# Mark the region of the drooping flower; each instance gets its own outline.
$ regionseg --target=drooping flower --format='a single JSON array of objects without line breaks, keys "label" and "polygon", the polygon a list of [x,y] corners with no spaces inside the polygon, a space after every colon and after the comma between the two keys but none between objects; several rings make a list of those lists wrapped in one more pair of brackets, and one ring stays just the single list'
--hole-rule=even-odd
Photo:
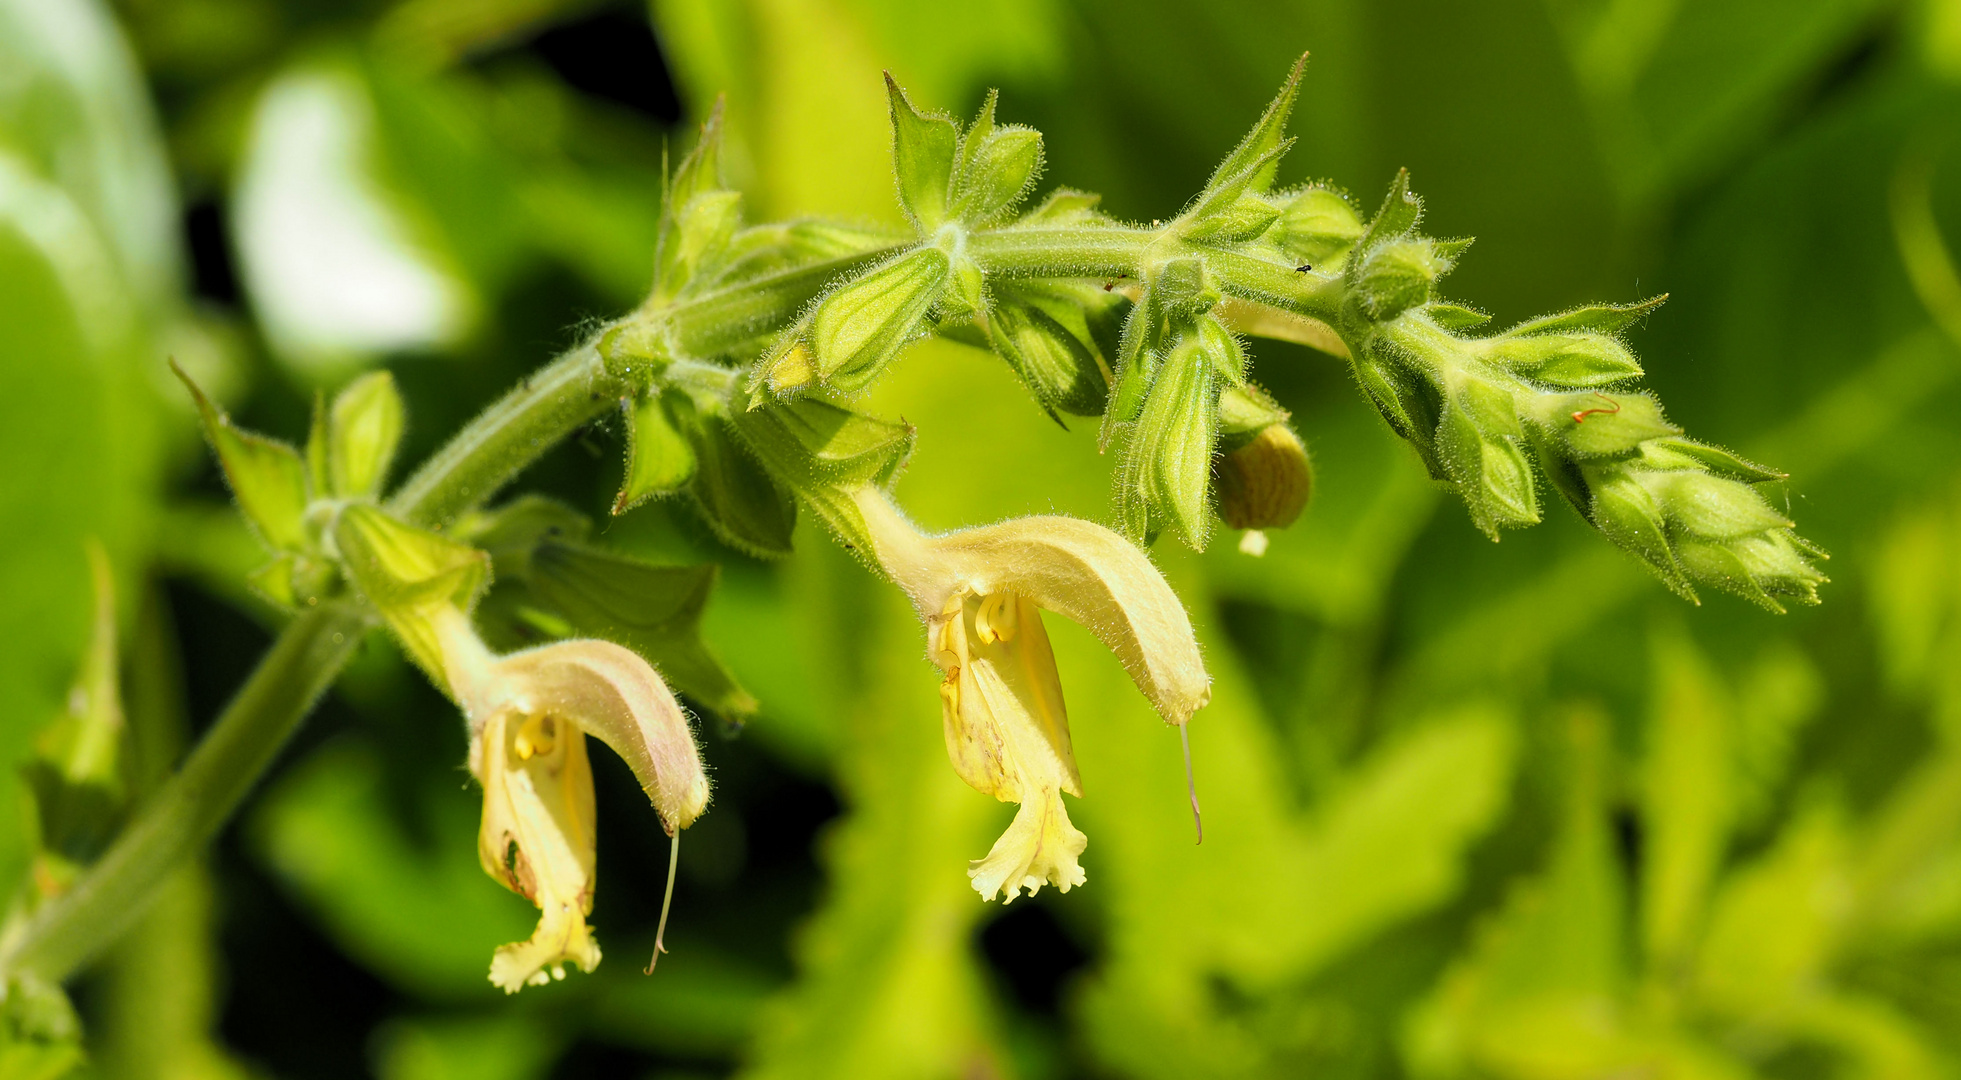
[{"label": "drooping flower", "polygon": [[707,806],[709,787],[687,717],[654,668],[633,651],[602,640],[563,641],[499,657],[484,646],[460,608],[445,605],[425,613],[439,642],[445,677],[470,724],[469,768],[485,789],[478,854],[486,872],[539,907],[541,921],[530,940],[500,946],[493,959],[489,978],[508,993],[562,977],[569,962],[590,973],[602,955],[588,924],[595,879],[595,818],[593,782],[584,739],[588,733],[610,746],[633,770],[670,836],[693,822]]},{"label": "drooping flower", "polygon": [[1119,658],[1137,685],[1168,723],[1183,726],[1210,698],[1210,684],[1186,611],[1161,575],[1142,552],[1109,529],[1076,518],[1040,515],[931,537],[910,525],[882,490],[867,486],[851,491],[881,567],[906,592],[926,626],[929,657],[942,669],[943,728],[952,765],[965,781],[983,793],[1021,804],[1014,821],[985,857],[970,864],[969,877],[984,900],[1004,893],[1004,903],[1051,882],[1064,892],[1086,879],[1078,860],[1088,840],[1069,820],[1060,793],[1082,796],[1057,669],[1040,611],[1052,610],[1084,626]]}]

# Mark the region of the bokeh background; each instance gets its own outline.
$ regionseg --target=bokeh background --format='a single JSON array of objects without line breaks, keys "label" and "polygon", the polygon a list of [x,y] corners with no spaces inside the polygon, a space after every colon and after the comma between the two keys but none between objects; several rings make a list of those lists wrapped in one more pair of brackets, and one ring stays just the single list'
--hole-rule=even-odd
[{"label": "bokeh background", "polygon": [[[1201,557],[1162,542],[1155,554],[1194,612],[1218,689],[1192,729],[1208,839],[1192,846],[1177,741],[1086,633],[1052,620],[1087,796],[1071,809],[1090,840],[1085,888],[988,907],[963,877],[1012,810],[962,786],[943,758],[934,672],[903,603],[806,523],[794,559],[765,565],[720,547],[679,502],[607,519],[624,434],[616,421],[584,429],[519,481],[594,513],[601,544],[664,561],[721,564],[708,637],[763,708],[743,732],[705,734],[718,799],[683,847],[668,958],[645,978],[667,845],[625,768],[599,753],[601,970],[506,999],[484,979],[491,948],[527,933],[532,910],[477,870],[460,718],[377,634],[204,862],[176,878],[141,927],[76,985],[96,1074],[106,1077],[1267,1077],[1945,1077],[1961,1066],[1961,291],[1938,233],[1961,234],[1961,0],[959,0],[358,0],[0,0],[0,753],[20,761],[66,699],[89,632],[88,536],[113,557],[138,773],[154,778],[226,702],[279,620],[242,582],[256,555],[163,360],[174,355],[249,426],[298,439],[316,390],[386,365],[410,402],[409,461],[648,284],[662,176],[718,93],[727,93],[732,175],[754,220],[809,214],[895,222],[880,68],[926,103],[968,115],[993,85],[1004,116],[1046,132],[1050,182],[1101,191],[1119,216],[1170,217],[1256,116],[1299,51],[1312,51],[1283,180],[1332,179],[1371,209],[1396,168],[1411,168],[1434,235],[1479,237],[1445,290],[1511,321],[1585,301],[1672,297],[1631,339],[1678,423],[1793,475],[1777,497],[1832,556],[1824,606],[1777,617],[1722,596],[1681,602],[1565,512],[1493,546],[1429,483],[1330,356],[1260,341],[1255,376],[1292,410],[1319,467],[1309,514],[1257,560],[1223,537]],[[922,343],[869,403],[919,426],[919,452],[897,490],[922,522],[944,528],[1053,509],[1108,520],[1108,466],[1088,432],[1046,420],[999,360],[951,343]],[[19,794],[0,797],[0,878],[17,880],[30,854]]]}]

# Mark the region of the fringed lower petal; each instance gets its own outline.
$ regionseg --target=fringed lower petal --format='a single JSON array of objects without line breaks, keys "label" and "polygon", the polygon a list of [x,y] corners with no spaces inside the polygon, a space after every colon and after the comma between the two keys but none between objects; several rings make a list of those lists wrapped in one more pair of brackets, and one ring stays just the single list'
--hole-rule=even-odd
[{"label": "fringed lower petal", "polygon": [[515,993],[526,985],[545,985],[555,978],[563,978],[565,963],[573,963],[586,973],[594,971],[601,959],[601,953],[582,912],[575,903],[556,905],[542,912],[538,928],[530,939],[497,947],[490,969],[490,980],[507,993]]},{"label": "fringed lower petal", "polygon": [[1087,876],[1077,860],[1087,846],[1087,837],[1072,825],[1057,790],[1049,789],[1023,801],[1010,828],[998,839],[986,857],[970,864],[969,877],[982,899],[991,901],[998,893],[1004,893],[1003,903],[1010,903],[1025,887],[1032,896],[1045,884],[1054,884],[1062,893],[1085,882]]}]

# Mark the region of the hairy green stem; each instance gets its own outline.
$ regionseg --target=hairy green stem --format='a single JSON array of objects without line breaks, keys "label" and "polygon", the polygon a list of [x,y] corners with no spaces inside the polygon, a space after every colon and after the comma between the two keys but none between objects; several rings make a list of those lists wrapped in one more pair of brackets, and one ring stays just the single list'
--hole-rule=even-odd
[{"label": "hairy green stem", "polygon": [[634,388],[628,378],[610,371],[589,339],[521,381],[520,385],[477,416],[409,478],[389,501],[389,509],[413,523],[436,526],[489,499],[502,485],[572,431],[603,413]]},{"label": "hairy green stem", "polygon": [[68,891],[45,905],[0,948],[0,975],[31,974],[52,982],[66,979],[140,917],[161,882],[217,832],[356,648],[369,626],[367,617],[351,605],[335,603],[297,615],[179,771],[150,798],[112,846]]}]

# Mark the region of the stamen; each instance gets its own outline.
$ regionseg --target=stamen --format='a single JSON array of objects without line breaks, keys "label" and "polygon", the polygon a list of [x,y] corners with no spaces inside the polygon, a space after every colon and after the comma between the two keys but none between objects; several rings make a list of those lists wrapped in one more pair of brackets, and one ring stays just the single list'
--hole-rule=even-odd
[{"label": "stamen", "polygon": [[998,640],[1004,643],[1011,642],[1018,631],[1020,607],[1019,598],[1015,593],[1005,593],[995,594],[1001,597],[1001,602],[997,607],[991,622]]},{"label": "stamen", "polygon": [[1608,407],[1595,407],[1576,411],[1571,414],[1575,424],[1583,424],[1588,417],[1597,414],[1618,415],[1622,408],[1621,403],[1603,393],[1595,392],[1594,396],[1608,403]]},{"label": "stamen", "polygon": [[556,741],[556,723],[550,714],[527,716],[513,741],[513,747],[520,761],[525,761],[537,755],[548,755],[553,751]]},{"label": "stamen", "polygon": [[974,617],[975,632],[983,644],[991,644],[1001,637],[995,625],[995,620],[1001,610],[1004,594],[997,592],[988,594],[982,598]]},{"label": "stamen", "polygon": [[664,935],[669,913],[678,863],[678,847],[680,830],[676,829],[671,836],[670,859],[661,913],[658,924],[654,952],[642,974],[651,975],[657,964],[659,956],[668,951],[664,944]]},{"label": "stamen", "polygon": [[1197,837],[1195,843],[1202,844],[1203,830],[1199,801],[1196,794],[1189,737],[1189,722],[1178,725],[1180,731],[1189,796]]}]

